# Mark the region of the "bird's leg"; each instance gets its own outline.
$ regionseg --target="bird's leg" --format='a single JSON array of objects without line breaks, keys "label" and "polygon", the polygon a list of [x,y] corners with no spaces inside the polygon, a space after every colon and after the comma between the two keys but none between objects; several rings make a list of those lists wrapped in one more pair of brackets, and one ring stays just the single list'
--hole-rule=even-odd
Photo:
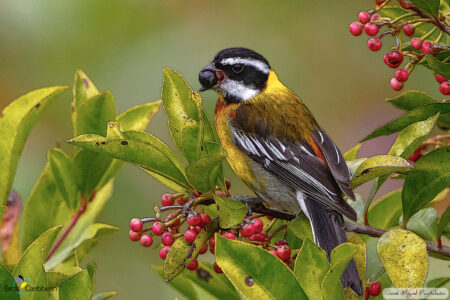
[{"label": "bird's leg", "polygon": [[263,204],[263,200],[261,198],[257,197],[235,196],[232,199],[241,201],[246,204],[248,210],[248,214],[250,215],[254,213],[259,213],[279,219],[286,220],[291,220],[295,218],[297,216],[285,212],[269,208],[268,208]]}]

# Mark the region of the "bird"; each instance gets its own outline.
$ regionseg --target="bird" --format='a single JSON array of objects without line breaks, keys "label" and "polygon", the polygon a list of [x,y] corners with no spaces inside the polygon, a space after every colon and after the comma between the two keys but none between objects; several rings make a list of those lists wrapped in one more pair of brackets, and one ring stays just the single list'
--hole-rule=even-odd
[{"label": "bird", "polygon": [[[280,81],[277,74],[262,55],[250,49],[239,47],[233,47],[219,51],[210,64],[203,68],[199,73],[200,91],[215,90],[219,95],[215,109],[215,126],[221,144],[227,155],[227,161],[236,174],[256,195],[255,201],[261,201],[264,205],[275,211],[295,216],[306,215],[310,222],[315,243],[327,253],[328,259],[333,248],[347,241],[343,216],[356,222],[357,214],[344,198],[343,194],[353,201],[355,196],[350,185],[351,175],[342,154],[334,142],[319,125],[311,112],[300,98]],[[355,262],[351,260],[340,278],[344,288],[349,288],[357,295],[361,296],[364,292]]]}]

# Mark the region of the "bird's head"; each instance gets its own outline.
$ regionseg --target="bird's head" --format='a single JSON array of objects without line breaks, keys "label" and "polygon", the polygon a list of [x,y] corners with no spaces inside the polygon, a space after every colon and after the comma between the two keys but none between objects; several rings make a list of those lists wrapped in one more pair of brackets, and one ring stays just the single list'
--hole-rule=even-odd
[{"label": "bird's head", "polygon": [[263,56],[256,52],[245,48],[228,48],[219,52],[214,58],[212,63],[202,69],[199,74],[199,80],[202,86],[202,90],[214,89],[223,95],[226,101],[230,103],[237,103],[248,100],[258,95],[265,87],[271,69],[269,63]]}]

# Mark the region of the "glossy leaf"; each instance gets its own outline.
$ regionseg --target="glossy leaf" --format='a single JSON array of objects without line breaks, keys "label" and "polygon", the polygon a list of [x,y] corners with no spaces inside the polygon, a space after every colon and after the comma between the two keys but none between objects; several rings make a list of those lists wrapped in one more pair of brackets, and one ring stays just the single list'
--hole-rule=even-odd
[{"label": "glossy leaf", "polygon": [[93,83],[88,77],[82,70],[77,70],[74,77],[73,92],[72,110],[75,115],[79,108],[85,102],[92,97],[100,93]]},{"label": "glossy leaf", "polygon": [[392,228],[398,226],[398,220],[402,213],[402,192],[400,188],[396,190],[386,194],[380,198],[375,201],[369,208],[368,215],[368,220],[370,225],[374,227],[387,230]]},{"label": "glossy leaf", "polygon": [[390,155],[400,156],[401,157],[407,159],[429,135],[434,127],[437,120],[440,114],[436,114],[435,116],[431,117],[424,121],[414,123],[402,130],[399,134],[391,148],[388,153]]},{"label": "glossy leaf", "polygon": [[116,121],[120,123],[120,131],[142,131],[146,129],[151,120],[158,111],[161,106],[161,100],[151,102],[140,105],[135,106],[129,109],[116,117]]},{"label": "glossy leaf", "polygon": [[422,92],[417,90],[408,90],[395,97],[385,99],[389,102],[389,103],[398,108],[403,110],[408,111],[412,110],[420,106],[437,102],[433,98]]},{"label": "glossy leaf", "polygon": [[24,209],[22,244],[22,249],[25,250],[30,244],[34,240],[40,236],[43,232],[52,227],[60,224],[64,224],[70,220],[72,213],[59,192],[49,163],[47,163],[39,178],[35,184],[27,201],[25,202]]},{"label": "glossy leaf", "polygon": [[309,299],[323,299],[321,285],[324,278],[330,267],[325,251],[317,246],[308,238],[303,240],[303,244],[296,258],[294,272],[305,293]]},{"label": "glossy leaf", "polygon": [[216,233],[216,242],[215,253],[217,263],[236,288],[245,298],[250,300],[255,299],[308,299],[303,291],[294,274],[282,261],[267,251],[256,246],[236,240],[230,240],[222,237]]},{"label": "glossy leaf", "polygon": [[59,191],[66,204],[68,208],[74,211],[79,208],[80,201],[78,197],[78,187],[74,176],[75,172],[75,167],[71,159],[63,150],[56,148],[49,151],[48,158],[53,176]]},{"label": "glossy leaf", "polygon": [[436,73],[437,73],[447,78],[450,78],[450,63],[445,63],[438,60],[438,59],[431,55],[425,55],[425,58],[427,62],[427,66]]},{"label": "glossy leaf", "polygon": [[440,1],[438,0],[409,0],[411,3],[421,10],[422,10],[428,14],[433,17],[435,17],[437,16],[439,11]]},{"label": "glossy leaf", "polygon": [[395,287],[400,288],[421,288],[424,284],[428,269],[428,256],[426,250],[426,243],[420,237],[413,233],[402,229],[397,229],[386,232],[379,238],[377,246],[378,254],[385,268],[388,275]]},{"label": "glossy leaf", "polygon": [[[47,270],[54,268],[59,263],[65,260],[72,252],[74,245],[80,245],[84,237],[90,238],[93,237],[92,232],[96,232],[90,225],[94,223],[96,219],[102,210],[105,204],[110,197],[112,192],[113,183],[111,181],[96,193],[95,198],[88,204],[88,208],[84,214],[80,218],[53,256],[46,262],[45,266]],[[104,225],[107,232],[108,233],[116,230],[116,228],[108,225]]]},{"label": "glossy leaf", "polygon": [[225,198],[215,195],[213,195],[215,201],[218,206],[218,211],[220,224],[220,228],[229,228],[241,223],[248,210],[245,204],[238,200],[234,200],[229,198]]},{"label": "glossy leaf", "polygon": [[[364,241],[359,234],[353,233],[347,233],[348,242],[352,244],[357,247],[357,252],[354,254],[353,259],[355,262],[363,287],[363,292],[366,287],[366,276],[367,254],[366,245]],[[352,290],[348,288],[344,290],[344,295],[346,300],[361,299],[363,297],[357,297]]]},{"label": "glossy leaf", "polygon": [[405,181],[402,194],[403,216],[406,222],[415,213],[422,208],[423,208],[439,194],[439,193],[450,185],[450,147],[441,147],[425,155],[415,163],[415,169],[409,173]]},{"label": "glossy leaf", "polygon": [[169,281],[174,278],[184,270],[186,266],[191,260],[196,258],[198,254],[201,247],[205,244],[218,228],[218,222],[216,221],[205,226],[202,230],[197,236],[193,244],[188,243],[182,238],[177,239],[171,247],[171,249],[166,258],[164,265],[164,278]]},{"label": "glossy leaf", "polygon": [[79,272],[63,281],[58,287],[60,299],[71,299],[78,300],[91,299],[92,295],[92,283],[91,279],[87,270],[83,270]]},{"label": "glossy leaf", "polygon": [[[422,238],[426,240],[432,241],[436,242],[437,232],[437,222],[436,224],[437,217],[437,213],[436,209],[432,208],[426,208],[419,211],[412,216],[409,220],[407,224],[407,230],[411,231],[415,233]],[[399,222],[402,223],[402,217]]]},{"label": "glossy leaf", "polygon": [[182,144],[184,155],[189,162],[197,161],[200,157],[201,148],[202,140],[202,134],[200,122],[190,118],[185,120],[181,129],[181,136]]},{"label": "glossy leaf", "polygon": [[[13,289],[15,286],[15,280],[13,275],[1,264],[0,265],[0,282],[2,282],[2,287],[0,290],[0,299],[19,300],[20,298],[19,294],[14,290]],[[11,290],[7,290],[6,288],[11,288]]]},{"label": "glossy leaf", "polygon": [[436,278],[427,282],[426,285],[427,288],[435,288],[444,287],[449,281],[450,283],[450,277],[438,277],[440,278]]},{"label": "glossy leaf", "polygon": [[321,285],[323,295],[325,299],[344,299],[342,286],[340,280],[340,278],[346,267],[356,253],[358,249],[356,246],[350,243],[343,243],[333,249],[330,255],[330,268],[326,274]]},{"label": "glossy leaf", "polygon": [[351,181],[352,188],[355,188],[364,183],[370,180],[381,176],[388,175],[393,173],[409,171],[412,167],[406,160],[396,156],[390,155],[377,155],[379,156],[374,156],[367,159],[362,162],[357,169]]},{"label": "glossy leaf", "polygon": [[357,159],[357,156],[362,145],[360,142],[343,154],[345,160],[347,161],[351,161]]},{"label": "glossy leaf", "polygon": [[186,169],[186,175],[188,180],[191,185],[199,191],[202,192],[214,191],[217,182],[217,178],[219,175],[220,168],[225,156],[215,156],[213,157],[203,158],[190,164]]},{"label": "glossy leaf", "polygon": [[408,112],[395,120],[388,123],[378,128],[365,138],[361,141],[366,141],[380,136],[389,135],[393,133],[397,132],[405,128],[413,123],[425,120],[435,115],[440,112],[441,118],[445,114],[450,113],[450,103],[433,103],[418,107]]},{"label": "glossy leaf", "polygon": [[182,186],[188,186],[184,174],[184,169],[182,164],[175,153],[170,148],[155,137],[147,133],[134,131],[128,131],[121,133],[126,137],[123,139],[115,139],[111,140],[97,135],[82,135],[68,141],[70,143],[89,150],[111,155],[112,157],[126,161],[140,166],[167,178]]},{"label": "glossy leaf", "polygon": [[118,293],[115,291],[112,291],[108,292],[103,292],[97,293],[92,296],[92,300],[105,300],[110,298],[116,295]]},{"label": "glossy leaf", "polygon": [[0,112],[0,167],[0,204],[6,204],[7,198],[11,189],[19,158],[24,146],[26,140],[29,134],[44,112],[57,98],[68,87],[62,86],[45,88],[32,91],[24,95],[12,102]]},{"label": "glossy leaf", "polygon": [[289,222],[288,223],[288,229],[297,237],[303,241],[303,240],[307,239],[314,240],[311,227],[309,220],[306,216],[300,216]]},{"label": "glossy leaf", "polygon": [[[22,256],[12,272],[15,277],[20,275],[25,276],[32,282],[33,286],[47,286],[47,280],[43,262],[46,258],[52,244],[61,229],[62,226],[55,226],[46,231],[30,244],[28,248],[24,252]],[[47,293],[30,293],[30,296],[26,299],[47,299],[48,297]]]},{"label": "glossy leaf", "polygon": [[450,222],[450,207],[447,207],[447,208],[441,216],[439,222],[437,230],[437,237],[441,236],[444,230]]}]

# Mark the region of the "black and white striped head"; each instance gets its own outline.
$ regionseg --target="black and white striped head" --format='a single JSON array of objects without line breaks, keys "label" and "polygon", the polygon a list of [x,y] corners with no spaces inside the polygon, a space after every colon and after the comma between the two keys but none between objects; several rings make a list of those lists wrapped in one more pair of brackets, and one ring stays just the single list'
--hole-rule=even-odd
[{"label": "black and white striped head", "polygon": [[251,99],[257,95],[265,87],[268,76],[271,69],[267,60],[261,55],[249,49],[243,48],[228,48],[221,51],[216,55],[211,64],[202,69],[199,74],[199,80],[202,86],[202,90],[213,89],[223,94],[226,101],[230,103],[236,103]]}]

